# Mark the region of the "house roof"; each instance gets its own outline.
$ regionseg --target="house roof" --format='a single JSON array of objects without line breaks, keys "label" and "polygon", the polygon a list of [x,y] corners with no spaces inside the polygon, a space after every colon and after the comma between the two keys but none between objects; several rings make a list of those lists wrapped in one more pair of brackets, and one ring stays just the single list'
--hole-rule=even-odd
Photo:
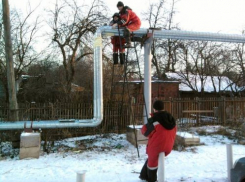
[{"label": "house roof", "polygon": [[[164,80],[152,79],[151,83],[181,83],[179,81],[175,80]],[[128,83],[144,83],[144,80],[130,80],[132,81],[128,81]],[[121,82],[125,82],[123,81],[118,81]]]},{"label": "house roof", "polygon": [[[240,89],[234,82],[227,77],[225,76],[203,76],[203,84],[204,92],[215,92],[215,89],[217,92],[224,91],[239,91]],[[168,79],[172,79],[177,80],[181,82],[179,86],[179,90],[182,91],[193,91],[193,89],[199,92],[201,92],[202,87],[201,76],[199,75],[188,74],[178,73],[172,73],[168,72],[170,73],[165,73]]]}]

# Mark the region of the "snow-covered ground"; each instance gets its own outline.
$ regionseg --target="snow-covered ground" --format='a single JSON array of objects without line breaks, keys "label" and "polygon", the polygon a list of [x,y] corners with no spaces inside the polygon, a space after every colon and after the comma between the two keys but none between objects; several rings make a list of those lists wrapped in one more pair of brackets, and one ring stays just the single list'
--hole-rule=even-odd
[{"label": "snow-covered ground", "polygon": [[[44,154],[38,159],[32,159],[20,160],[18,158],[2,158],[0,161],[0,182],[76,182],[76,172],[86,170],[86,182],[140,182],[138,173],[147,157],[145,153],[145,145],[139,145],[140,158],[138,158],[136,149],[132,144],[128,143],[124,134],[119,135],[112,134],[105,137],[100,135],[83,137],[68,139],[57,143],[55,153],[48,154]],[[165,159],[166,182],[172,182],[182,181],[191,182],[227,182],[226,155],[226,143],[230,143],[234,142],[225,137],[218,135],[200,136],[200,141],[206,145],[186,148],[186,151],[174,151]],[[245,156],[245,146],[234,144],[233,149],[234,157],[234,161]],[[210,130],[210,128],[205,129]]]}]

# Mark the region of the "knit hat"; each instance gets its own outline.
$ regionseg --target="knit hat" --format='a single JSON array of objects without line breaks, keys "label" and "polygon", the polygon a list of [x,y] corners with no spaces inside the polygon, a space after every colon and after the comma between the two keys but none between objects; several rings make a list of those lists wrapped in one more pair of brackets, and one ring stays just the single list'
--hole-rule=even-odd
[{"label": "knit hat", "polygon": [[120,17],[119,13],[114,13],[114,16],[113,14],[112,18],[117,17],[119,18]]},{"label": "knit hat", "polygon": [[163,101],[159,100],[156,100],[153,105],[153,107],[154,109],[159,111],[164,109],[164,105]]},{"label": "knit hat", "polygon": [[117,7],[119,7],[123,6],[124,8],[124,6],[123,2],[119,1],[117,4]]}]

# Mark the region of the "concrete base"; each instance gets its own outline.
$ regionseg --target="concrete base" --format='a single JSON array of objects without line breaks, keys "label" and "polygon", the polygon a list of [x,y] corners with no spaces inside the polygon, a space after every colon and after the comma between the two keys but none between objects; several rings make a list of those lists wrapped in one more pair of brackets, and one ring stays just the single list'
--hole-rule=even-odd
[{"label": "concrete base", "polygon": [[40,146],[41,140],[40,133],[22,133],[20,139],[21,140],[20,145],[20,150],[19,157],[20,159],[31,158],[39,158],[40,154]]},{"label": "concrete base", "polygon": [[127,126],[127,134],[126,132],[127,139],[132,145],[136,146],[136,143],[134,131],[136,132],[137,142],[139,144],[147,144],[148,140],[148,138],[141,134],[141,131],[142,125],[136,125],[134,130],[134,127],[132,125],[128,125],[130,126]]},{"label": "concrete base", "polygon": [[200,138],[189,133],[185,132],[177,132],[176,138],[180,141],[186,146],[193,145],[200,145]]},{"label": "concrete base", "polygon": [[[189,133],[185,132],[177,132],[176,139],[175,143],[177,141],[179,142],[185,146],[198,145],[200,145],[200,138]],[[148,138],[141,134],[141,131],[142,125],[136,125],[135,128],[137,139],[138,144],[147,144],[148,140]],[[127,139],[129,142],[135,146],[136,146],[136,143],[134,131],[134,127],[132,125],[128,125],[130,126],[127,126],[127,134],[126,132]]]}]

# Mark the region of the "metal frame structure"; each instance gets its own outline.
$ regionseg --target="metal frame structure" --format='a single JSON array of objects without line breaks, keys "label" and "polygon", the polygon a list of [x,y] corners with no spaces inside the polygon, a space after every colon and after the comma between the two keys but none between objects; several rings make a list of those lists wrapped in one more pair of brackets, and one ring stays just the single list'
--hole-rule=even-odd
[{"label": "metal frame structure", "polygon": [[[103,81],[102,72],[102,36],[110,36],[119,35],[118,29],[113,29],[108,26],[104,26],[97,29],[94,38],[94,90],[93,109],[94,115],[92,119],[81,120],[71,119],[66,121],[68,122],[58,120],[38,121],[34,121],[32,128],[36,129],[43,128],[41,129],[54,128],[65,128],[88,127],[96,127],[102,122],[103,118],[103,90],[102,79]],[[245,43],[245,36],[241,35],[222,34],[216,33],[193,32],[189,31],[167,30],[151,30],[143,28],[139,30],[134,32],[134,36],[141,37],[149,33],[151,33],[152,36],[145,41],[144,46],[144,84],[144,94],[145,96],[146,110],[151,113],[151,46],[154,39],[173,39],[188,40],[211,41],[224,42],[241,43]],[[0,123],[0,130],[24,129],[25,122],[27,126],[31,126],[31,121],[18,121],[14,122],[4,121]],[[120,34],[123,35],[123,30],[120,30]],[[144,121],[146,124],[146,116]]]}]

